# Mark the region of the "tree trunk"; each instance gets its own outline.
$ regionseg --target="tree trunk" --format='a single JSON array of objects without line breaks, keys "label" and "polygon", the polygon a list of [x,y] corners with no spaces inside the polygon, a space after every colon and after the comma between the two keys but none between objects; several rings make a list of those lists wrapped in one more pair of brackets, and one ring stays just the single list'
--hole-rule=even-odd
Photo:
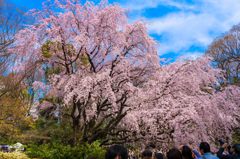
[{"label": "tree trunk", "polygon": [[73,126],[73,144],[76,145],[78,140],[78,137],[77,137],[79,130],[79,118],[78,117],[74,117],[72,118]]},{"label": "tree trunk", "polygon": [[80,121],[80,113],[78,107],[78,103],[73,102],[73,107],[71,115],[72,118],[72,122],[73,126],[72,124],[73,132],[73,145],[76,145],[78,140],[79,127]]}]

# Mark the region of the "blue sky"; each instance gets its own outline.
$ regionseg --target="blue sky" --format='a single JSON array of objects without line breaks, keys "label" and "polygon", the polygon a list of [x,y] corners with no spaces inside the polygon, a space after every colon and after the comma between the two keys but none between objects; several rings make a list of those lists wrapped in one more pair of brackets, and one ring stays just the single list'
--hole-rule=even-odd
[{"label": "blue sky", "polygon": [[[147,25],[149,33],[158,43],[158,53],[161,58],[170,58],[170,62],[180,59],[194,59],[202,55],[212,41],[217,37],[228,31],[233,25],[240,23],[240,0],[109,0],[109,3],[118,3],[127,10],[129,17],[129,21],[143,20]],[[43,0],[9,0],[17,6],[27,9],[36,8],[40,8]],[[97,4],[100,0],[94,0]]]}]

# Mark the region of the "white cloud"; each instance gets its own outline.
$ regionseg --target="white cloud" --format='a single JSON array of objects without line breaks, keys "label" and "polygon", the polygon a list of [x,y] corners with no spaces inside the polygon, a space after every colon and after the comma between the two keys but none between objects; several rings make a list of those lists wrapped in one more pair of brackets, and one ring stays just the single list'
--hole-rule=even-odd
[{"label": "white cloud", "polygon": [[204,54],[201,52],[185,52],[187,53],[183,53],[185,54],[181,56],[178,58],[178,61],[193,60],[194,60],[202,56]]},{"label": "white cloud", "polygon": [[160,48],[160,52],[164,53],[165,52],[178,52],[183,50],[187,50],[190,46],[195,45],[205,46],[209,44],[212,40],[212,36],[209,34],[214,31],[215,31],[215,24],[217,23],[216,19],[215,19],[211,16],[204,14],[197,15],[192,13],[191,14],[181,13],[174,13],[166,16],[162,18],[158,18],[149,20],[146,20],[148,25],[149,32],[152,33],[160,35],[164,37],[164,41],[161,41],[160,46],[161,44],[165,47]]},{"label": "white cloud", "polygon": [[[172,12],[160,17],[155,17],[147,18],[142,14],[140,14],[147,24],[150,33],[154,33],[164,38],[158,42],[160,43],[159,52],[160,55],[171,52],[178,53],[181,55],[186,54],[191,54],[188,52],[191,46],[196,46],[201,47],[206,49],[213,39],[228,31],[232,26],[240,22],[240,0],[196,0],[189,4],[187,2],[172,0],[130,0],[125,4],[121,4],[125,7],[138,13],[143,11],[147,8],[155,8],[160,5],[171,6],[177,7],[181,10],[177,12]],[[159,12],[161,12],[161,8],[159,8]]]}]

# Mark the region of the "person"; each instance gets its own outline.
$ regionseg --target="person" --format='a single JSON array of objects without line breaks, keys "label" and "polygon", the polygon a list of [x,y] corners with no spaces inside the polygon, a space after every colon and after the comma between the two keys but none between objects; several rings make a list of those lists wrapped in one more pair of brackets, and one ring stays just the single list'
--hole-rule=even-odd
[{"label": "person", "polygon": [[167,159],[182,159],[182,155],[180,151],[176,148],[174,148],[170,149],[167,153]]},{"label": "person", "polygon": [[126,148],[121,145],[114,145],[110,147],[107,151],[105,157],[105,159],[128,159],[128,152]]},{"label": "person", "polygon": [[[232,146],[232,147],[227,145],[225,142],[220,148],[218,152],[217,151],[217,156],[221,159],[240,159],[240,144],[236,144]],[[228,153],[225,153],[226,149],[228,149]],[[232,148],[230,148],[229,150],[229,146],[230,147]]]},{"label": "person", "polygon": [[190,147],[186,145],[182,146],[181,150],[183,159],[194,159],[194,155]]},{"label": "person", "polygon": [[217,154],[218,158],[223,159],[231,159],[232,157],[231,153],[229,153],[228,144],[227,143],[223,143],[222,145],[221,143],[221,146],[218,151]]},{"label": "person", "polygon": [[232,159],[240,159],[240,144],[237,144],[233,145],[233,152]]},{"label": "person", "polygon": [[155,152],[154,159],[163,159],[164,157],[162,153],[158,152],[156,154]]},{"label": "person", "polygon": [[194,154],[194,158],[197,159],[201,159],[201,155],[198,151],[197,149],[194,149],[192,150]]},{"label": "person", "polygon": [[199,146],[199,149],[202,156],[201,158],[204,159],[219,159],[219,158],[211,153],[210,146],[207,142],[201,142]]},{"label": "person", "polygon": [[142,154],[142,159],[152,159],[153,154],[151,150],[147,149],[143,151]]}]

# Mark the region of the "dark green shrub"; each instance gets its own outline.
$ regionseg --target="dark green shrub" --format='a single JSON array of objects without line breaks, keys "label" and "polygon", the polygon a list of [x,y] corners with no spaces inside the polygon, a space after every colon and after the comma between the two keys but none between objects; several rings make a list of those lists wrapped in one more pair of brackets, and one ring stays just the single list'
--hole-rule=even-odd
[{"label": "dark green shrub", "polygon": [[64,145],[57,143],[48,144],[36,145],[32,145],[28,147],[27,151],[27,155],[30,157],[34,158],[51,159],[86,159],[90,157],[94,157],[100,159],[104,159],[105,151],[100,145],[99,142],[95,142],[92,144],[85,144],[72,147],[69,145]]}]

